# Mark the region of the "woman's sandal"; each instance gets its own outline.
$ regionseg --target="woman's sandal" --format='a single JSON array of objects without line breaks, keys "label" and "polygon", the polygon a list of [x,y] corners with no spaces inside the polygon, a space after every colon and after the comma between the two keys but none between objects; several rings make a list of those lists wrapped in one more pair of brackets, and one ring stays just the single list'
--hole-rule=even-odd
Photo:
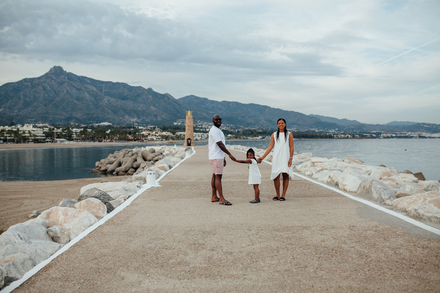
[{"label": "woman's sandal", "polygon": [[275,201],[279,200],[279,197],[274,197],[273,200]]},{"label": "woman's sandal", "polygon": [[284,201],[287,200],[283,197],[280,197],[279,200],[280,201]]},{"label": "woman's sandal", "polygon": [[226,200],[223,202],[219,202],[220,205],[227,205],[228,206],[233,204]]},{"label": "woman's sandal", "polygon": [[260,199],[256,199],[251,201],[249,202],[251,203],[260,203]]}]

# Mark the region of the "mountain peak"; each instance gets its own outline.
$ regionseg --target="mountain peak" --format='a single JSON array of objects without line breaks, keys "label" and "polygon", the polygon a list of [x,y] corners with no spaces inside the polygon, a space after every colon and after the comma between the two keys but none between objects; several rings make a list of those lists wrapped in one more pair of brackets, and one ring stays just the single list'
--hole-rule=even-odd
[{"label": "mountain peak", "polygon": [[64,71],[64,69],[60,66],[56,66],[52,67],[49,71],[48,74],[59,75],[64,75],[68,72]]}]

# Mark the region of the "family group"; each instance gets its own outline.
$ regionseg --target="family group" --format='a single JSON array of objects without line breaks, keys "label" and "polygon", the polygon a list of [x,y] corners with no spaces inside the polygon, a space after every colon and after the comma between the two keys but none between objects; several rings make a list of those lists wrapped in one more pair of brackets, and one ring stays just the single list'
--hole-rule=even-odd
[{"label": "family group", "polygon": [[[226,165],[225,153],[234,162],[249,164],[249,177],[248,184],[254,185],[255,199],[249,203],[260,203],[260,197],[259,184],[261,184],[261,175],[258,166],[273,149],[272,169],[270,179],[273,180],[276,194],[273,200],[286,201],[286,192],[289,185],[289,179],[293,179],[294,176],[292,166],[292,160],[294,152],[294,142],[292,133],[287,131],[285,119],[281,118],[277,121],[278,130],[271,135],[271,140],[269,146],[262,157],[257,159],[252,148],[248,150],[246,156],[248,160],[237,160],[227,149],[225,145],[225,137],[223,133],[220,129],[222,122],[220,115],[213,115],[213,125],[209,132],[209,161],[212,167],[213,173],[211,181],[212,193],[211,202],[218,202],[222,205],[233,205],[223,197],[222,182],[223,169]],[[283,179],[283,186],[282,193],[280,196],[281,176]]]}]

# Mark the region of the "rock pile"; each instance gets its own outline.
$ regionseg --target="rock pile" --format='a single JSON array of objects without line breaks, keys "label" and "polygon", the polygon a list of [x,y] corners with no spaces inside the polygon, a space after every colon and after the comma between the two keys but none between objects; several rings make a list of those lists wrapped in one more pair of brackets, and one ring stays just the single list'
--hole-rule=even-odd
[{"label": "rock pile", "polygon": [[[350,158],[343,159],[316,157],[309,153],[295,154],[292,161],[294,171],[298,172],[315,180],[367,199],[386,205],[405,212],[411,217],[429,222],[440,223],[440,183],[437,181],[426,181],[422,173],[416,173],[417,177],[409,171],[400,172],[397,168],[389,168],[382,165],[377,167],[368,165],[358,159]],[[237,150],[246,151],[248,147],[228,145],[228,148]],[[264,154],[265,150],[259,149],[254,149],[256,157],[260,157]],[[272,162],[272,156],[269,154],[266,158],[267,161]]]},{"label": "rock pile", "polygon": [[66,244],[88,228],[96,223],[138,191],[146,181],[146,172],[154,172],[157,179],[194,151],[190,148],[178,147],[158,147],[146,149],[137,148],[132,150],[125,149],[108,156],[109,157],[96,163],[97,170],[106,172],[110,170],[109,174],[122,175],[133,173],[131,177],[124,178],[123,182],[105,182],[87,185],[81,188],[79,197],[75,199],[66,198],[57,206],[42,212],[34,211],[29,217],[34,219],[12,226],[0,236],[0,288],[20,278],[28,271],[42,261],[48,258]]},{"label": "rock pile", "polygon": [[117,175],[122,176],[135,174],[137,170],[141,169],[142,170],[152,165],[163,158],[164,154],[162,149],[157,149],[157,152],[155,148],[144,149],[137,148],[133,149],[125,149],[117,151],[110,155],[106,158],[99,161],[95,163],[95,168],[90,172],[95,173]]}]

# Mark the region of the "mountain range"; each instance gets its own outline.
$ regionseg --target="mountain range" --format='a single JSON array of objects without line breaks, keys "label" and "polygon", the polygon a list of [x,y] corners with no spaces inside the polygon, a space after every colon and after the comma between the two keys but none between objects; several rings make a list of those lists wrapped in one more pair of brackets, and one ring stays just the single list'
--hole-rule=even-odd
[{"label": "mountain range", "polygon": [[25,79],[0,86],[0,125],[8,125],[12,122],[20,124],[30,123],[69,124],[90,124],[104,122],[109,122],[115,125],[131,125],[135,123],[139,125],[170,125],[178,119],[185,119],[186,110],[193,111],[194,120],[210,122],[214,114],[221,115],[224,123],[236,127],[254,127],[262,129],[274,129],[277,118],[284,117],[288,123],[288,128],[300,131],[315,130],[341,130],[357,132],[382,131],[411,131],[440,132],[440,125],[414,122],[394,122],[384,125],[363,124],[355,120],[340,119],[317,115],[307,115],[293,111],[289,111],[256,104],[245,104],[237,102],[223,101],[215,101],[191,95],[176,99],[168,94],[157,93],[153,89],[116,82],[101,81],[67,72],[61,66],[55,66],[45,74],[39,77]]}]

